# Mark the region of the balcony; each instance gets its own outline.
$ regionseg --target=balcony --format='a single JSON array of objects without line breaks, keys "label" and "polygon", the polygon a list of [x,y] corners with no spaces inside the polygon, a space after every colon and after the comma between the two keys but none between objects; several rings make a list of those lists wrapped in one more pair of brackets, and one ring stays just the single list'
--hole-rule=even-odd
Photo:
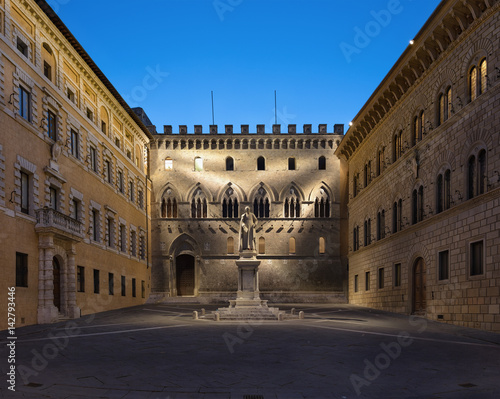
[{"label": "balcony", "polygon": [[51,233],[66,239],[71,239],[76,241],[80,241],[84,238],[83,225],[81,222],[50,208],[42,208],[35,211],[36,215],[37,223],[34,230],[38,233]]}]

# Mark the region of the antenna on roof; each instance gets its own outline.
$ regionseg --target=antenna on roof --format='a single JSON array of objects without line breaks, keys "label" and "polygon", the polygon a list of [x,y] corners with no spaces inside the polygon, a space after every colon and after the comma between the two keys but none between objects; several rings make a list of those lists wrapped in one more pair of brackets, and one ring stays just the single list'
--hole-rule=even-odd
[{"label": "antenna on roof", "polygon": [[216,124],[214,122],[214,102],[213,91],[211,91],[211,95],[212,107],[212,125]]},{"label": "antenna on roof", "polygon": [[277,94],[276,90],[274,91],[275,97],[275,124],[277,124]]}]

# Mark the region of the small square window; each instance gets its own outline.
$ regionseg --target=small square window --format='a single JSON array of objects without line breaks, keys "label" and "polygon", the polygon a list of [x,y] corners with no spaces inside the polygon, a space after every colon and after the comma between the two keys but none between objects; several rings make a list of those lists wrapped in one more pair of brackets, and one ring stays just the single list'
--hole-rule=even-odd
[{"label": "small square window", "polygon": [[27,58],[29,54],[28,53],[28,46],[21,38],[17,37],[17,48],[21,53],[23,55]]},{"label": "small square window", "polygon": [[94,116],[93,111],[89,108],[88,107],[86,111],[87,117],[90,121],[93,121]]},{"label": "small square window", "polygon": [[48,79],[52,81],[52,68],[50,64],[45,61],[44,60],[44,65],[43,70],[44,76],[48,78]]},{"label": "small square window", "polygon": [[75,103],[76,99],[75,97],[75,93],[69,88],[67,90],[67,97],[71,102]]}]

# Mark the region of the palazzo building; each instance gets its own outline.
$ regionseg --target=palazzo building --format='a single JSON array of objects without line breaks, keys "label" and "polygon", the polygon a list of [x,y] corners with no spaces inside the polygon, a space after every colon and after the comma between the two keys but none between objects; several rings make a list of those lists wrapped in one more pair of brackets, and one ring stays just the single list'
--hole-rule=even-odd
[{"label": "palazzo building", "polygon": [[422,314],[431,319],[463,326],[500,331],[500,7],[497,0],[444,0],[437,8],[357,115],[336,152],[346,166],[349,183],[349,243],[347,248],[349,263],[349,303],[407,314],[413,313]]},{"label": "palazzo building", "polygon": [[237,269],[234,260],[238,258],[239,219],[247,206],[259,220],[256,232],[256,248],[261,264],[259,271],[260,288],[263,298],[278,301],[345,301],[346,264],[340,257],[341,185],[342,176],[339,159],[333,153],[343,136],[343,125],[335,125],[335,133],[327,133],[327,125],[319,125],[318,132],[312,133],[312,125],[304,125],[303,132],[297,133],[295,125],[288,125],[288,132],[281,132],[281,125],[273,125],[272,134],[265,134],[265,125],[257,125],[256,132],[250,133],[248,125],[241,125],[241,132],[233,132],[233,125],[226,125],[224,133],[218,133],[218,128],[215,124],[204,134],[201,126],[194,126],[194,132],[188,134],[187,126],[179,126],[179,134],[172,134],[172,126],[165,126],[163,134],[155,134],[151,146],[150,172],[152,181],[152,247],[153,252],[152,289],[158,299],[164,297],[195,296],[201,301],[217,300],[234,297],[237,287]]},{"label": "palazzo building", "polygon": [[70,32],[44,0],[0,0],[0,223],[1,295],[0,330],[7,327],[7,287],[15,287],[16,326],[53,322],[63,318],[74,318],[85,314],[143,303],[150,293],[149,244],[149,184],[146,172],[146,148],[152,136]]}]

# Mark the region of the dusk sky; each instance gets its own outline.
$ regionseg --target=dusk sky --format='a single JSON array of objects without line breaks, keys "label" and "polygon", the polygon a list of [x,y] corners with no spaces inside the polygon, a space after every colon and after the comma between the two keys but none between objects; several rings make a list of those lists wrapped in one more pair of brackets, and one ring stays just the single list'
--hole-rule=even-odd
[{"label": "dusk sky", "polygon": [[187,125],[190,133],[196,123],[202,125],[205,133],[212,122],[211,91],[214,90],[215,122],[223,132],[225,124],[233,124],[237,133],[241,124],[249,124],[253,133],[257,124],[266,124],[266,133],[271,131],[274,120],[274,90],[277,90],[278,122],[286,132],[286,124],[297,124],[297,131],[302,132],[302,124],[313,124],[314,133],[319,123],[327,123],[329,132],[337,122],[348,125],[438,5],[438,0],[150,0],[141,1],[47,0],[100,68],[132,107],[141,106],[161,133],[164,125],[174,125],[173,131],[178,132],[178,124]]}]

